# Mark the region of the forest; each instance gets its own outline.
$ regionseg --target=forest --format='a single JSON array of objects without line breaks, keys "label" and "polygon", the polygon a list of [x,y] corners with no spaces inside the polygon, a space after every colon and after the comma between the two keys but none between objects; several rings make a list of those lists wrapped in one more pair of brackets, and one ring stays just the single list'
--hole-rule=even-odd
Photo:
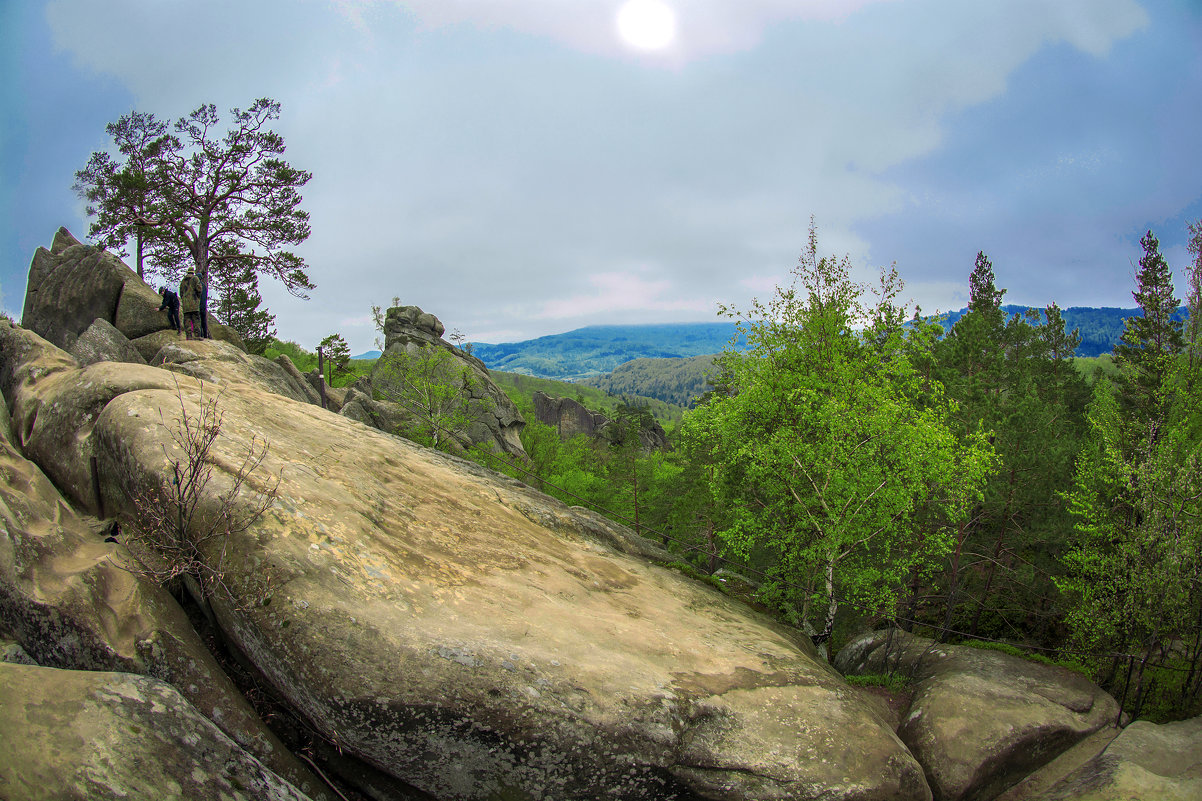
[{"label": "forest", "polygon": [[[1098,371],[1091,385],[1073,363],[1081,334],[1067,328],[1057,305],[1016,314],[1005,309],[991,262],[982,252],[971,272],[969,310],[946,327],[914,316],[898,301],[903,285],[895,270],[885,270],[874,287],[854,282],[848,260],[820,256],[814,230],[789,287],[746,309],[725,309],[748,344],[719,355],[710,389],[672,430],[672,449],[646,453],[632,436],[601,445],[580,437],[562,443],[552,427],[532,421],[529,393],[512,392],[529,420],[522,437],[530,463],[510,466],[482,454],[478,458],[572,504],[592,507],[666,546],[682,569],[707,580],[737,576],[745,595],[832,651],[863,628],[891,625],[946,641],[1004,649],[1085,672],[1113,693],[1132,716],[1164,721],[1202,712],[1202,530],[1202,226],[1193,224],[1186,316],[1182,320],[1170,270],[1151,231],[1144,237],[1134,296],[1142,314],[1126,319],[1111,371]],[[632,432],[646,411],[633,403],[616,411]]]}]

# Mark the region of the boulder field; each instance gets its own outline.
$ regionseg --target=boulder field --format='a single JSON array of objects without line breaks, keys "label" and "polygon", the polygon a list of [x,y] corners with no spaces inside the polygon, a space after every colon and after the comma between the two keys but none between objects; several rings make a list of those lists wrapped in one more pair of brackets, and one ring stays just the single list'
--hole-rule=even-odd
[{"label": "boulder field", "polygon": [[[209,544],[206,556],[224,572],[214,595],[197,599],[228,648],[275,704],[316,735],[326,768],[363,799],[707,799],[735,801],[993,798],[1115,720],[1115,702],[1084,679],[998,654],[921,643],[882,652],[885,634],[867,634],[838,657],[845,672],[876,670],[877,659],[905,665],[919,683],[898,731],[888,712],[817,656],[806,637],[663,565],[671,557],[624,528],[476,465],[420,446],[318,405],[293,369],[248,357],[233,343],[182,341],[113,311],[104,302],[66,322],[40,323],[49,334],[0,321],[0,475],[0,662],[0,684],[0,797],[322,798],[330,795],[247,704],[199,639],[176,600],[136,570],[124,542],[146,522],[138,508],[171,484],[180,449],[172,432],[215,401],[221,416],[193,529],[267,498],[266,513]],[[1037,785],[1050,798],[1088,798],[1104,775],[1122,789],[1142,770],[1176,793],[1192,792],[1196,767],[1164,756],[1165,748],[1198,749],[1199,733],[1193,724],[1138,730]],[[124,265],[61,234],[60,263],[113,271],[96,289],[126,299]],[[43,304],[65,285],[40,250],[29,280]],[[367,396],[338,393],[334,405],[367,415]],[[245,457],[252,445],[266,443],[266,456],[246,476]],[[121,344],[128,328],[141,363]]]}]

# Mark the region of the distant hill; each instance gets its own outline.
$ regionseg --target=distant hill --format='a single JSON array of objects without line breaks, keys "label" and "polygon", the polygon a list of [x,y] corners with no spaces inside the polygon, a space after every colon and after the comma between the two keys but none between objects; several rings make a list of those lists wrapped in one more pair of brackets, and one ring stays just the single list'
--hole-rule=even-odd
[{"label": "distant hill", "polygon": [[572,398],[593,411],[599,411],[612,417],[616,415],[619,406],[624,403],[647,408],[655,419],[665,425],[680,421],[684,412],[683,405],[675,405],[670,402],[643,396],[637,396],[633,393],[611,393],[593,386],[582,384],[501,371],[490,370],[490,375],[494,382],[508,393],[524,414],[533,410],[533,394],[539,390],[551,396]]},{"label": "distant hill", "polygon": [[[494,345],[474,342],[472,352],[491,369],[565,381],[574,381],[596,387],[614,395],[635,395],[653,398],[683,406],[708,389],[705,377],[714,355],[724,349],[737,333],[733,322],[623,326],[594,326],[522,342]],[[1060,310],[1069,330],[1079,329],[1082,339],[1074,355],[1094,358],[1111,352],[1123,333],[1126,318],[1139,315],[1138,308],[1071,307]],[[939,316],[947,330],[968,310],[962,309]],[[1009,315],[1024,313],[1028,307],[1008,304],[1002,308]],[[1183,307],[1176,312],[1179,319],[1184,319],[1188,311]]]},{"label": "distant hill", "polygon": [[380,350],[371,350],[360,354],[349,357],[353,360],[372,360],[377,359],[382,355]]},{"label": "distant hill", "polygon": [[[1082,341],[1075,352],[1076,356],[1093,357],[1112,352],[1114,346],[1120,339],[1124,330],[1126,318],[1141,315],[1139,308],[1089,307],[1070,307],[1060,310],[1068,331],[1079,329]],[[967,308],[943,314],[945,331],[967,312]],[[1019,305],[1005,305],[1001,308],[1009,315],[1024,313],[1028,307]],[[1189,312],[1185,307],[1180,307],[1174,316],[1183,321]],[[1044,317],[1041,310],[1041,322]]]},{"label": "distant hill", "polygon": [[628,395],[649,397],[683,406],[689,406],[695,398],[709,390],[708,377],[714,368],[715,353],[675,359],[643,358],[633,360],[619,366],[608,374],[582,379],[579,383],[599,388],[613,395]]},{"label": "distant hill", "polygon": [[717,353],[728,345],[736,333],[735,324],[719,322],[622,326],[593,326],[522,342],[500,344],[472,343],[472,354],[483,360],[490,370],[500,370],[563,380],[574,380],[602,374],[636,358],[682,358]]}]

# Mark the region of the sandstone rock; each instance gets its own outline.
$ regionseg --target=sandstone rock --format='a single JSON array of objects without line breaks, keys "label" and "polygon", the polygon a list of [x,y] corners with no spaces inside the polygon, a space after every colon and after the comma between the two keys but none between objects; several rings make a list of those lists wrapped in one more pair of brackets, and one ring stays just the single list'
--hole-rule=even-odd
[{"label": "sandstone rock", "polygon": [[[279,501],[250,530],[230,537],[227,582],[237,596],[214,598],[214,608],[226,635],[286,702],[347,754],[445,801],[515,795],[551,799],[929,799],[921,769],[869,704],[817,659],[806,640],[712,590],[630,552],[655,553],[626,529],[578,512],[501,476],[231,377],[221,400],[225,423],[211,453],[214,476],[205,503],[225,487],[252,437],[272,443],[258,480],[280,476]],[[97,457],[97,482],[106,508],[127,510],[130,496],[163,480],[163,452],[172,446],[166,430],[181,413],[177,390],[147,386],[140,372],[156,368],[106,364],[70,371],[54,351],[30,346],[9,351],[39,361],[4,367],[13,376],[52,375],[38,380],[10,381],[14,409],[58,403],[52,388],[69,397],[79,383],[96,383],[98,367],[129,371],[128,391],[111,399],[90,425],[81,419],[77,435]],[[270,569],[277,588],[269,604],[250,604],[242,595]],[[179,378],[185,408],[196,412],[199,386]],[[72,458],[61,451],[42,460]]]},{"label": "sandstone rock", "polygon": [[77,339],[69,352],[82,365],[87,365],[102,361],[124,362],[138,364],[147,364],[146,360],[139,351],[119,330],[103,319],[98,318]]},{"label": "sandstone rock", "polygon": [[1161,725],[1143,721],[1132,723],[1098,756],[1054,785],[1040,798],[1049,801],[1127,801],[1131,799],[1155,799],[1159,801],[1194,801],[1202,797],[1202,717]]},{"label": "sandstone rock", "polygon": [[1089,734],[1113,723],[1119,711],[1114,699],[1078,673],[994,651],[938,644],[930,640],[897,631],[868,633],[848,644],[837,656],[835,666],[845,674],[883,673],[892,669],[915,678],[914,697],[897,733],[924,768],[936,799],[991,799]]},{"label": "sandstone rock", "polygon": [[300,384],[276,362],[263,357],[245,353],[231,344],[214,339],[169,342],[155,356],[155,361],[168,371],[184,374],[223,386],[230,381],[251,383],[273,393],[304,403],[308,403],[308,395]]},{"label": "sandstone rock", "polygon": [[171,329],[165,329],[131,340],[131,344],[135,347],[146,362],[158,366],[163,362],[156,358],[159,351],[168,344],[174,344],[184,341],[184,335]]},{"label": "sandstone rock", "polygon": [[0,795],[25,801],[72,799],[119,798],[152,801],[179,799],[223,801],[271,799],[301,801],[309,797],[247,753],[198,712],[170,685],[150,678],[121,673],[69,671],[50,668],[0,663]]},{"label": "sandstone rock", "polygon": [[301,389],[309,403],[316,405],[321,405],[320,393],[299,370],[288,356],[284,354],[279,354],[274,361],[289,375],[293,383]]},{"label": "sandstone rock", "polygon": [[[533,398],[536,417],[539,421],[556,428],[561,439],[566,440],[579,435],[594,437],[614,442],[620,435],[617,425],[604,414],[591,411],[574,399],[552,397],[540,391],[535,391]],[[668,444],[666,433],[658,422],[651,421],[651,425],[643,427],[639,432],[640,445],[646,450],[656,450],[666,448]]]},{"label": "sandstone rock", "polygon": [[40,248],[36,251],[30,268],[22,318],[23,325],[64,350],[69,350],[76,338],[98,318],[111,322],[115,320],[119,300],[128,279],[137,277],[117,257],[101,249],[81,244],[63,228],[56,234],[52,250]]},{"label": "sandstone rock", "polygon": [[[162,299],[157,291],[145,282],[116,256],[100,248],[82,244],[64,228],[59,228],[50,251],[40,247],[36,252],[30,268],[22,320],[23,325],[62,349],[70,351],[76,339],[98,318],[110,323],[129,339],[134,340],[167,329],[167,313],[158,311]],[[227,342],[245,353],[245,346],[236,330],[220,324],[210,313],[208,318],[210,334],[214,339]],[[142,355],[148,361],[153,356]]]},{"label": "sandstone rock", "polygon": [[163,299],[155,289],[137,278],[137,273],[127,267],[129,274],[126,279],[112,323],[131,340],[168,328],[167,311],[158,311]]},{"label": "sandstone rock", "polygon": [[[151,675],[174,683],[201,712],[217,723],[229,736],[290,780],[320,798],[315,780],[304,770],[250,708],[203,646],[180,607],[156,585],[122,567],[124,548],[107,542],[73,511],[38,467],[23,458],[6,439],[0,446],[0,580],[0,631],[8,632],[24,660],[52,667],[94,670],[114,670]],[[13,652],[3,661],[20,661]]]},{"label": "sandstone rock", "polygon": [[492,380],[483,362],[442,339],[445,328],[437,318],[414,306],[389,308],[385,321],[385,351],[373,371],[372,386],[388,400],[396,401],[398,393],[393,388],[397,382],[389,374],[395,370],[390,364],[389,356],[409,357],[421,362],[425,348],[439,348],[451,356],[453,366],[461,366],[468,371],[470,386],[468,412],[471,420],[465,433],[465,445],[475,444],[482,445],[498,453],[526,457],[519,435],[525,423],[516,407],[504,392]]}]

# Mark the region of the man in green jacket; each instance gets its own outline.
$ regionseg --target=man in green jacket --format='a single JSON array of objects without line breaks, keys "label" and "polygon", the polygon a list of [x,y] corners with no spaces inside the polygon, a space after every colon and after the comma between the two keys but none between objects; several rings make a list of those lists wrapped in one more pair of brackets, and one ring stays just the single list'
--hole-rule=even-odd
[{"label": "man in green jacket", "polygon": [[203,338],[203,331],[200,316],[202,293],[202,285],[193,268],[189,268],[180,284],[179,295],[184,318],[183,322],[186,338],[190,340],[196,338]]}]

